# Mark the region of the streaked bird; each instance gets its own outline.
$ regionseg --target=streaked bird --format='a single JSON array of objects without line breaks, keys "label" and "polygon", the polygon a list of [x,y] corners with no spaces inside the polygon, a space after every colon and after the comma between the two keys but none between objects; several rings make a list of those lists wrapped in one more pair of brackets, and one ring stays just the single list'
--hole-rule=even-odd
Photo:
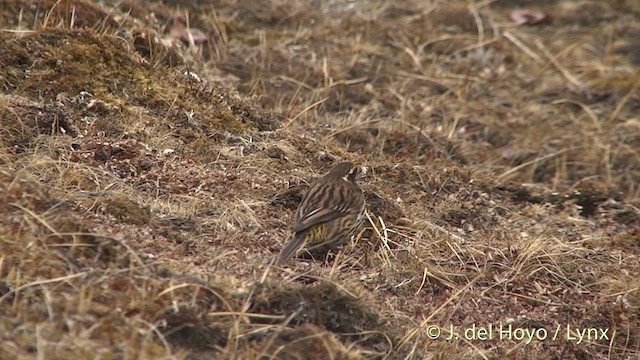
[{"label": "streaked bird", "polygon": [[304,196],[295,214],[294,236],[282,249],[275,261],[275,265],[281,265],[291,258],[298,250],[303,248],[309,251],[320,251],[332,248],[350,239],[361,225],[364,217],[365,202],[363,192],[356,183],[361,169],[348,162],[337,163],[331,171],[314,182]]}]

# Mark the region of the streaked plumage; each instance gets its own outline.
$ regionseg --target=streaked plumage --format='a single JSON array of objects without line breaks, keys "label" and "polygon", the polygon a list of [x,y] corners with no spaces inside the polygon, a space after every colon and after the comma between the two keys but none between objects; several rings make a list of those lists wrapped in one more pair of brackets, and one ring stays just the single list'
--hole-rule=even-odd
[{"label": "streaked plumage", "polygon": [[294,237],[285,245],[276,259],[275,264],[280,265],[284,263],[300,249],[304,248],[310,251],[328,249],[350,239],[358,229],[363,220],[365,203],[363,193],[356,183],[360,168],[348,162],[343,162],[338,164],[328,173],[314,182],[303,198],[295,214]]}]

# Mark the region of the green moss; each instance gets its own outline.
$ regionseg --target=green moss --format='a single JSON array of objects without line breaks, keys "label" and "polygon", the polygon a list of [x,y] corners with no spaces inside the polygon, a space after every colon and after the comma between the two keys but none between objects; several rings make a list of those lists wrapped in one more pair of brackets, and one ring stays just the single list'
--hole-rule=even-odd
[{"label": "green moss", "polygon": [[117,219],[130,224],[142,225],[149,223],[151,216],[149,208],[141,206],[136,202],[123,195],[114,198],[101,200],[97,204],[108,213],[112,215]]},{"label": "green moss", "polygon": [[[88,30],[47,29],[18,39],[4,42],[0,48],[0,62],[6,65],[0,70],[0,77],[11,92],[24,98],[54,103],[63,95],[71,106],[65,108],[68,117],[76,119],[92,117],[109,124],[110,132],[128,133],[128,136],[135,136],[135,132],[129,132],[139,121],[140,108],[166,124],[166,128],[190,129],[190,138],[186,143],[218,131],[240,133],[255,128],[273,129],[276,124],[271,116],[263,114],[254,114],[255,107],[238,96],[231,96],[207,85],[194,86],[189,80],[173,70],[157,71],[141,61],[137,54],[131,52],[119,38],[107,35],[100,35]],[[96,115],[95,110],[86,108],[90,100],[99,100],[111,106]],[[97,131],[90,128],[90,122],[76,122],[76,126],[83,131]],[[186,114],[193,114],[194,122],[189,121]],[[85,99],[75,98],[86,91]]]},{"label": "green moss", "polygon": [[635,89],[640,89],[640,74],[636,73],[632,74],[626,74],[622,75],[618,74],[607,75],[592,79],[589,83],[592,88],[602,91],[613,91],[622,95],[624,95]]},{"label": "green moss", "polygon": [[636,249],[640,248],[640,229],[636,228],[631,229],[627,230],[613,236],[610,240],[611,245],[619,246],[630,249],[634,248]]},{"label": "green moss", "polygon": [[361,343],[385,343],[381,336],[384,325],[378,314],[366,303],[343,290],[333,284],[323,282],[312,285],[298,286],[284,286],[280,284],[264,285],[252,305],[252,312],[262,313],[291,315],[295,314],[291,320],[291,325],[314,324],[335,333],[362,334],[354,335],[352,340],[357,340]]}]

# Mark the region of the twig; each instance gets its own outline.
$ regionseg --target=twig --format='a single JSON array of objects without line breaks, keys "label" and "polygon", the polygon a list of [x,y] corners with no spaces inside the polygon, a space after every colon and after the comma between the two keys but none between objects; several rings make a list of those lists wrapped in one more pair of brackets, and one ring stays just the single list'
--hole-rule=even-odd
[{"label": "twig", "polygon": [[503,34],[505,38],[506,38],[510,41],[520,49],[527,55],[533,59],[539,65],[544,65],[544,60],[540,57],[511,33],[507,31],[506,30]]},{"label": "twig", "polygon": [[521,164],[506,171],[498,176],[497,175],[497,179],[501,179],[509,176],[525,167],[540,161],[548,159],[564,153],[578,149],[580,147],[572,147],[557,151],[553,153],[540,157],[534,159]]},{"label": "twig", "polygon": [[304,109],[285,124],[285,127],[289,127],[295,120],[308,111],[313,108],[321,104],[330,98],[326,97],[310,105]]},{"label": "twig", "polygon": [[581,107],[590,118],[598,130],[601,130],[601,127],[600,122],[597,116],[590,108],[590,107],[580,101],[567,99],[558,99],[560,100],[553,101],[552,104],[559,104],[568,103],[576,105]]},{"label": "twig", "polygon": [[631,95],[636,94],[638,93],[636,92],[640,86],[640,81],[636,81],[634,85],[630,91],[624,96],[616,106],[614,110],[611,114],[608,120],[608,123],[611,123],[618,115],[630,97]]},{"label": "twig", "polygon": [[540,40],[536,39],[535,42],[536,45],[543,53],[548,59],[561,73],[568,81],[577,87],[580,88],[584,87],[582,83],[575,77],[561,64],[559,62],[553,54],[551,54]]}]

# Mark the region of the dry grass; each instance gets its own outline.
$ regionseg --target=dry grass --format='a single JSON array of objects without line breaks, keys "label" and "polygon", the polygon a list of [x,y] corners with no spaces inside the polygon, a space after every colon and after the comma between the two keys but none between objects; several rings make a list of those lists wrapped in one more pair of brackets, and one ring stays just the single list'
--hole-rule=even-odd
[{"label": "dry grass", "polygon": [[[640,13],[633,1],[430,1],[390,2],[220,1],[215,4],[115,2],[96,4],[83,0],[9,1],[0,5],[0,245],[0,352],[11,358],[211,358],[344,359],[551,358],[564,359],[637,358],[640,353],[640,181],[639,56]],[[361,184],[367,196],[369,223],[349,245],[323,259],[297,259],[284,269],[266,266],[291,234],[292,215],[308,183],[343,158],[365,165],[368,171]],[[515,26],[508,17],[512,10],[535,7],[549,16],[543,24]],[[509,338],[499,332],[500,326],[537,333],[539,338]],[[595,329],[590,339],[579,341],[580,329]],[[202,44],[198,29],[209,39]]]}]

